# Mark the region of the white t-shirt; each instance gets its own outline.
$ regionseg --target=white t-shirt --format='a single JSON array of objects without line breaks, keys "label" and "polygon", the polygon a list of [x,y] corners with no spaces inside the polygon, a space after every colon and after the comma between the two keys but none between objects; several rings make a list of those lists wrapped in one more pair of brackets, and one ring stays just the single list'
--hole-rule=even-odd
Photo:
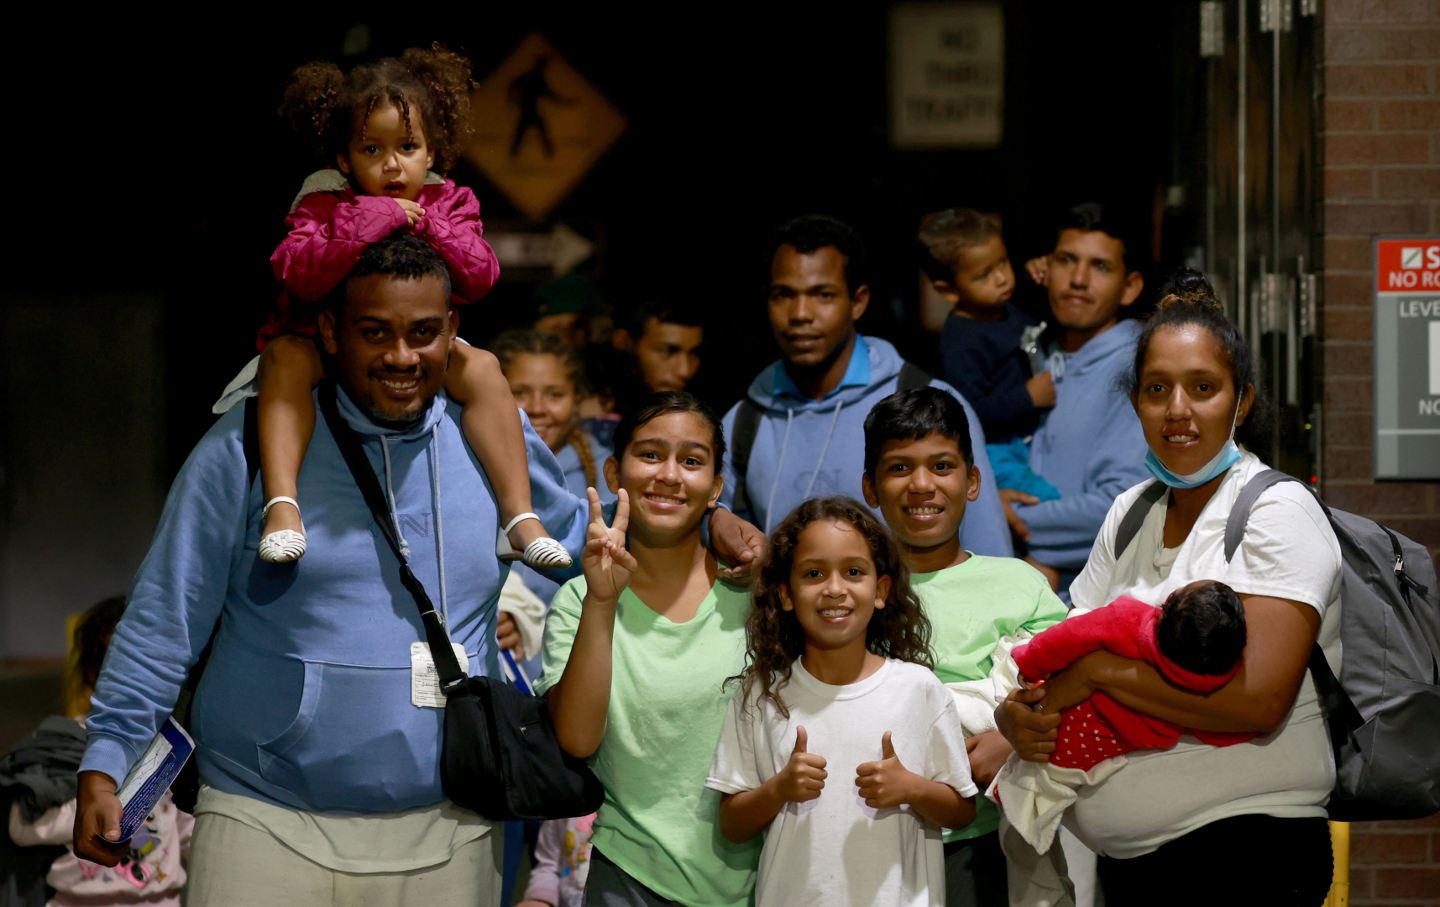
[{"label": "white t-shirt", "polygon": [[[1076,612],[1103,606],[1123,593],[1158,605],[1176,588],[1198,579],[1221,580],[1241,595],[1261,595],[1298,601],[1315,608],[1322,618],[1318,641],[1337,675],[1340,661],[1339,618],[1340,552],[1338,542],[1319,504],[1305,487],[1292,481],[1269,488],[1253,505],[1242,543],[1229,565],[1224,560],[1224,530],[1234,501],[1247,480],[1268,467],[1248,452],[1228,473],[1181,546],[1165,549],[1162,538],[1167,498],[1152,507],[1142,527],[1117,562],[1112,551],[1117,528],[1147,482],[1125,491],[1110,509],[1087,564],[1070,589]],[[1084,788],[1064,824],[1097,853],[1120,858],[1136,857],[1205,824],[1234,815],[1263,814],[1281,817],[1322,816],[1335,776],[1333,756],[1311,677],[1307,671],[1288,717],[1274,733],[1231,747],[1208,747],[1187,734],[1174,749],[1131,752],[1128,765],[1098,785]]]},{"label": "white t-shirt", "polygon": [[755,895],[757,905],[939,905],[944,903],[944,862],[939,829],[905,807],[876,810],[866,806],[854,782],[859,764],[881,759],[883,734],[890,730],[896,755],[907,770],[949,785],[965,797],[975,796],[960,720],[948,690],[926,667],[888,659],[873,675],[851,685],[837,686],[818,682],[796,659],[790,681],[780,692],[791,713],[783,718],[768,699],[757,708],[742,704],[740,695],[732,699],[706,786],[728,794],[755,789],[786,766],[795,745],[797,725],[806,727],[809,752],[826,757],[827,783],[817,800],[785,806],[766,830]]}]

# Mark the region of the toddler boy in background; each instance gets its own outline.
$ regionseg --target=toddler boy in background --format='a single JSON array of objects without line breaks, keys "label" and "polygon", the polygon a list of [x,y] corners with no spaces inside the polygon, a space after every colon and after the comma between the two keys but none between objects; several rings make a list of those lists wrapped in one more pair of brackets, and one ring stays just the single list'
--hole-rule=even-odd
[{"label": "toddler boy in background", "polygon": [[1052,484],[1030,470],[1027,438],[1037,429],[1043,411],[1055,405],[1056,395],[1053,377],[1048,371],[1035,371],[1027,346],[1033,346],[1042,326],[1008,303],[1015,289],[1014,275],[996,218],[970,209],[950,208],[923,217],[918,234],[922,267],[936,292],[953,306],[941,332],[941,377],[971,402],[983,426],[998,487],[1020,490],[1046,501],[1061,497]]}]

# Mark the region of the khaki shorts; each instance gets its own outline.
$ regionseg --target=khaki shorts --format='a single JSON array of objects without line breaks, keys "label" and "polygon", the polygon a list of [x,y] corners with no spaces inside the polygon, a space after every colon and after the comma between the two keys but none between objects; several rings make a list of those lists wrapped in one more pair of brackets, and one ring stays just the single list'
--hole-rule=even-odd
[{"label": "khaki shorts", "polygon": [[221,814],[206,813],[196,819],[184,903],[190,907],[276,907],[283,905],[365,905],[374,907],[459,904],[499,907],[501,896],[501,850],[504,836],[499,828],[460,847],[446,863],[403,872],[366,874],[335,871],[312,861],[265,833]]}]

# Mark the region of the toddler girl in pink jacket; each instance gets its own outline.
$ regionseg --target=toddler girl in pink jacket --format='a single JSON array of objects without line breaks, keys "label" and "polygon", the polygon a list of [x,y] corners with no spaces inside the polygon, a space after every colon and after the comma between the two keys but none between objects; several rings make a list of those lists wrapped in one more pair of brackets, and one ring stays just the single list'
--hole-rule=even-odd
[{"label": "toddler girl in pink jacket", "polygon": [[[411,230],[438,251],[449,265],[453,302],[471,303],[491,290],[500,268],[484,236],[475,194],[435,174],[453,165],[468,127],[469,62],[439,47],[407,50],[400,58],[357,67],[346,75],[332,64],[309,64],[294,72],[282,110],[298,133],[312,141],[317,157],[339,168],[319,171],[306,180],[287,220],[290,231],[271,257],[272,264],[285,289],[278,312],[260,332],[257,423],[262,477],[266,499],[259,557],[272,562],[291,562],[305,553],[305,539],[298,500],[297,476],[316,421],[312,392],[323,371],[314,338],[323,299],[338,286],[366,247],[398,230]],[[503,529],[496,548],[499,556],[542,568],[568,566],[571,556],[547,532],[531,509],[528,466],[518,409],[494,355],[462,343],[456,346],[444,383],[447,394],[463,406],[461,427],[494,488]],[[409,338],[411,345],[439,338]]]}]

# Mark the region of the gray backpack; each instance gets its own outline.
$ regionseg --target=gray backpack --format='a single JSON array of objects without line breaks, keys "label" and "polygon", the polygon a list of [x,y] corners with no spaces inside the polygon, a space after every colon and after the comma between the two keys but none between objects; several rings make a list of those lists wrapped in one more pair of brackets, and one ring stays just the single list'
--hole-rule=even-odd
[{"label": "gray backpack", "polygon": [[[1312,650],[1309,666],[1334,748],[1337,776],[1328,807],[1330,817],[1341,822],[1420,818],[1440,811],[1440,594],[1433,561],[1424,547],[1367,518],[1329,508],[1320,502],[1338,539],[1342,556],[1340,631],[1343,663],[1338,681],[1317,644]],[[1227,522],[1224,553],[1227,563],[1241,544],[1252,505],[1264,491],[1278,483],[1299,480],[1273,469],[1254,476],[1240,491]],[[1146,488],[1122,520],[1116,536],[1116,559],[1134,538],[1151,506],[1165,496],[1165,487],[1157,482]]]}]

